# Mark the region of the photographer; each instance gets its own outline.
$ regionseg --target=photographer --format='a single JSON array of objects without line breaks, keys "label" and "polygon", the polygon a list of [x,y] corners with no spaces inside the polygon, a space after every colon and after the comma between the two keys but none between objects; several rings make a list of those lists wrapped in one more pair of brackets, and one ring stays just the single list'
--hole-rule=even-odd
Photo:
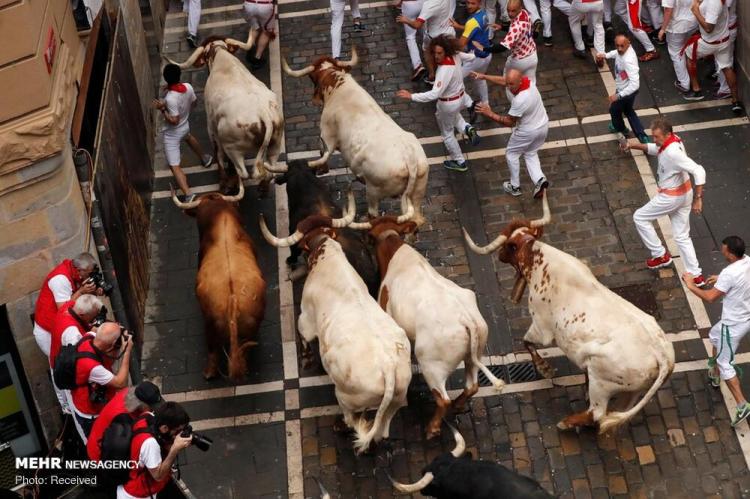
[{"label": "photographer", "polygon": [[188,429],[189,416],[179,404],[174,402],[167,402],[156,410],[153,420],[153,424],[149,429],[149,419],[139,419],[133,426],[134,437],[132,441],[130,459],[138,462],[138,468],[131,470],[129,480],[123,485],[117,487],[117,499],[143,499],[153,497],[166,487],[171,478],[171,468],[175,461],[179,452],[192,444],[193,436],[184,436],[183,430]]},{"label": "photographer", "polygon": [[[85,294],[74,300],[66,303],[57,312],[51,332],[51,343],[49,355],[50,368],[54,370],[55,360],[60,350],[63,345],[75,345],[91,328],[91,323],[97,316],[104,306],[98,297],[89,294]],[[53,385],[64,414],[72,414],[65,391],[56,387],[53,374]]]},{"label": "photographer", "polygon": [[40,290],[35,309],[33,334],[38,345],[44,354],[49,357],[51,342],[51,332],[58,309],[67,302],[76,299],[85,294],[103,294],[96,284],[87,280],[98,264],[90,253],[81,253],[72,260],[67,259],[62,262],[47,275]]},{"label": "photographer", "polygon": [[[116,389],[125,388],[128,383],[130,357],[132,346],[132,338],[118,323],[106,322],[99,327],[95,336],[87,335],[77,344],[77,352],[81,353],[86,352],[93,354],[96,358],[83,357],[76,362],[75,375],[75,386],[70,393],[70,400],[74,414],[74,419],[78,432],[85,445],[94,421]],[[121,362],[117,374],[113,374],[111,370],[114,361],[121,358]]]}]

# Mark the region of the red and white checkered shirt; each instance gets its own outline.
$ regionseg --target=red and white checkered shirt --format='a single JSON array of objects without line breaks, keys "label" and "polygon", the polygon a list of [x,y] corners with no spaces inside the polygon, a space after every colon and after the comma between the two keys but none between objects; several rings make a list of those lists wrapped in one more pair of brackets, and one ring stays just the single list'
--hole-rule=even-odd
[{"label": "red and white checkered shirt", "polygon": [[515,59],[522,59],[536,52],[536,46],[533,37],[533,31],[529,13],[526,10],[522,9],[516,18],[512,20],[509,30],[501,44],[511,51],[510,55]]}]

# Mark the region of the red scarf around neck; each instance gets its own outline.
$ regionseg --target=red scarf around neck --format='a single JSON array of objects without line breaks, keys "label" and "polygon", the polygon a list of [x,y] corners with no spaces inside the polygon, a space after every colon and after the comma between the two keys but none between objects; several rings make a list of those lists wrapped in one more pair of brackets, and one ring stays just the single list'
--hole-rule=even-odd
[{"label": "red scarf around neck", "polygon": [[523,77],[521,81],[520,85],[517,91],[515,91],[515,92],[511,90],[512,95],[517,95],[522,91],[526,90],[530,88],[530,79],[527,77]]},{"label": "red scarf around neck", "polygon": [[441,65],[455,65],[455,61],[454,61],[453,57],[449,56],[445,56],[440,64]]},{"label": "red scarf around neck", "polygon": [[168,90],[173,91],[180,93],[184,93],[187,91],[187,87],[182,83],[177,83],[168,86]]},{"label": "red scarf around neck", "polygon": [[681,143],[681,139],[678,136],[673,133],[671,133],[667,138],[659,149],[658,152],[659,153],[663,152],[669,145],[675,142]]}]

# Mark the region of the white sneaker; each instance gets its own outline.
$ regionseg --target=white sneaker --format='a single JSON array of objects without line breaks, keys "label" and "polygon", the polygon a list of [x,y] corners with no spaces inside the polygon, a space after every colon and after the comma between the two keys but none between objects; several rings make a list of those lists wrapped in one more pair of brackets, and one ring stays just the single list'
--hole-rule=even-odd
[{"label": "white sneaker", "polygon": [[207,154],[203,156],[202,166],[205,168],[209,168],[212,164],[213,162],[213,158],[211,155]]}]

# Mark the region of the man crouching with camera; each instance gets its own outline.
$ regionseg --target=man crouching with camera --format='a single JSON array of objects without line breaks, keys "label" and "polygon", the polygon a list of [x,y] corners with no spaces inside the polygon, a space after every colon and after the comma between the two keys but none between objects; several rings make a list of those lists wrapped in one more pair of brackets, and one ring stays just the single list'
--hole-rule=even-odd
[{"label": "man crouching with camera", "polygon": [[130,459],[138,462],[138,469],[130,469],[129,480],[123,485],[118,485],[116,499],[143,499],[154,497],[167,486],[171,478],[171,469],[180,451],[194,443],[202,450],[207,450],[211,443],[210,439],[194,433],[189,424],[189,417],[185,410],[176,402],[167,402],[157,408],[152,417],[140,418],[134,423]]}]

